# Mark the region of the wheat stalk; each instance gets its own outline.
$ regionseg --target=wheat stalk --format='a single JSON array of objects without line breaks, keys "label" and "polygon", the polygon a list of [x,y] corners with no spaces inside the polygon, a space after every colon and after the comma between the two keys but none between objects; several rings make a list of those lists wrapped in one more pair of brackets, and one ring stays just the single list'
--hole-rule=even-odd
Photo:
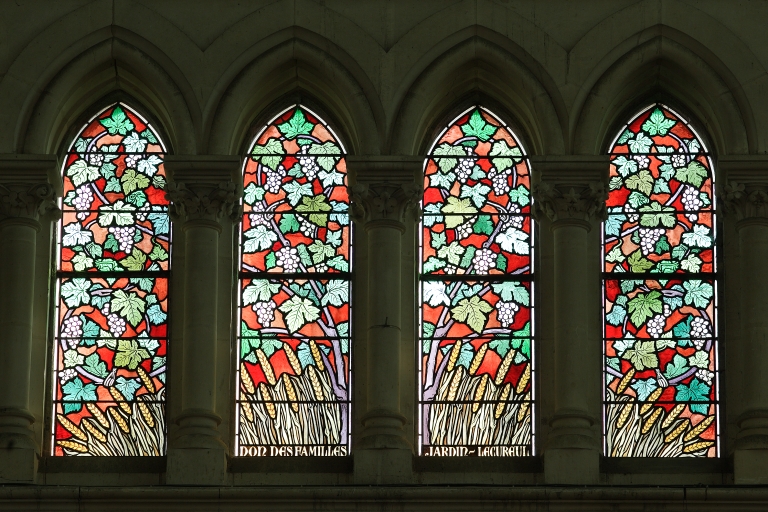
[{"label": "wheat stalk", "polygon": [[56,441],[58,445],[81,453],[85,453],[88,451],[88,447],[80,443],[66,440]]},{"label": "wheat stalk", "polygon": [[669,444],[673,440],[677,438],[686,431],[690,424],[689,420],[686,419],[680,423],[676,428],[665,437],[664,442]]},{"label": "wheat stalk", "polygon": [[249,422],[253,422],[254,420],[253,412],[251,408],[250,403],[246,402],[241,402],[240,405],[241,409],[245,415]]},{"label": "wheat stalk", "polygon": [[309,340],[309,344],[311,351],[312,356],[316,363],[317,367],[320,372],[325,372],[325,366],[321,356],[320,350],[315,340]]},{"label": "wheat stalk", "polygon": [[483,374],[480,383],[477,388],[474,395],[474,402],[472,406],[472,412],[475,413],[477,412],[480,406],[479,400],[481,400],[484,394],[488,380],[488,374]]},{"label": "wheat stalk", "polygon": [[645,403],[641,406],[640,411],[640,415],[644,414],[653,407],[653,402],[655,402],[663,392],[663,388],[659,387],[653,392],[649,395]]},{"label": "wheat stalk", "polygon": [[254,383],[244,363],[241,363],[240,368],[240,380],[247,393],[254,394],[255,390]]},{"label": "wheat stalk", "polygon": [[147,424],[150,428],[154,428],[155,423],[146,404],[140,401],[137,404],[142,416]]},{"label": "wheat stalk", "polygon": [[635,403],[629,402],[623,406],[622,410],[617,420],[616,425],[616,429],[621,429],[624,425],[628,419],[631,413]]},{"label": "wheat stalk", "polygon": [[475,375],[481,364],[488,348],[488,343],[483,343],[477,351],[471,362],[469,369],[469,375]]},{"label": "wheat stalk", "polygon": [[715,420],[715,416],[708,416],[691,430],[683,439],[684,443],[692,440],[698,436],[708,428],[710,424]]},{"label": "wheat stalk", "polygon": [[524,372],[517,385],[515,390],[517,394],[521,394],[525,389],[527,385],[531,375],[531,370],[530,363],[527,363]]},{"label": "wheat stalk", "polygon": [[685,404],[677,404],[668,414],[664,420],[662,424],[662,428],[668,428],[672,423],[679,415],[685,408]]},{"label": "wheat stalk", "polygon": [[105,435],[93,424],[91,419],[86,418],[81,421],[81,425],[96,438],[103,443],[106,443],[107,439]]},{"label": "wheat stalk", "polygon": [[115,408],[111,407],[107,410],[124,433],[128,434],[130,431],[129,427],[125,420]]},{"label": "wheat stalk", "polygon": [[155,393],[155,388],[154,384],[152,380],[143,368],[139,366],[137,368],[137,372],[146,389],[151,393]]},{"label": "wheat stalk", "polygon": [[642,428],[642,434],[646,434],[651,428],[664,410],[660,408],[656,408],[656,409],[645,422]]},{"label": "wheat stalk", "polygon": [[104,428],[109,429],[110,425],[107,419],[99,408],[99,407],[92,403],[86,403],[86,407],[91,414]]},{"label": "wheat stalk", "polygon": [[259,384],[259,390],[264,401],[264,405],[266,409],[269,416],[274,420],[276,417],[276,411],[274,403],[272,401],[272,397],[266,385],[263,382]]},{"label": "wheat stalk", "polygon": [[617,387],[616,393],[621,394],[627,387],[631,381],[635,373],[635,369],[631,368],[624,376],[619,383]]},{"label": "wheat stalk", "polygon": [[299,377],[302,373],[302,368],[299,360],[295,353],[290,344],[284,341],[283,344],[283,349],[286,355],[287,359],[295,374]]},{"label": "wheat stalk", "polygon": [[314,394],[315,398],[319,401],[324,401],[325,399],[321,385],[314,367],[310,365],[307,367],[307,371]]},{"label": "wheat stalk", "polygon": [[714,441],[701,441],[685,446],[683,450],[686,453],[692,453],[715,445]]},{"label": "wheat stalk", "polygon": [[256,356],[258,359],[265,377],[270,385],[274,386],[276,383],[276,378],[271,364],[265,353],[258,347],[255,351]]},{"label": "wheat stalk", "polygon": [[127,415],[131,416],[131,410],[130,406],[126,403],[125,398],[113,385],[108,388],[110,393],[115,400],[117,404]]},{"label": "wheat stalk", "polygon": [[520,422],[524,419],[528,412],[530,405],[530,393],[527,393],[524,398],[526,401],[521,404],[520,405],[517,415],[517,421]]},{"label": "wheat stalk", "polygon": [[298,413],[298,404],[295,402],[298,400],[296,392],[294,387],[287,373],[283,373],[282,378],[290,404],[291,407],[295,413]]},{"label": "wheat stalk", "polygon": [[449,386],[449,390],[447,398],[450,402],[451,401],[455,400],[457,393],[459,385],[461,381],[463,371],[463,367],[459,366],[455,371],[452,379]]},{"label": "wheat stalk", "polygon": [[496,386],[500,386],[504,380],[514,358],[516,350],[510,348],[505,356],[502,361],[498,369],[494,382]]},{"label": "wheat stalk", "polygon": [[68,431],[73,435],[78,438],[84,441],[87,441],[87,437],[85,433],[81,429],[62,414],[57,414],[57,418],[60,424]]},{"label": "wheat stalk", "polygon": [[496,404],[494,415],[496,419],[500,418],[504,411],[506,405],[506,401],[509,396],[511,389],[511,384],[507,382],[502,389],[502,392],[499,398],[499,402]]},{"label": "wheat stalk", "polygon": [[449,356],[448,362],[445,370],[449,372],[453,370],[460,354],[462,344],[461,340],[456,340],[456,341],[451,350]]}]

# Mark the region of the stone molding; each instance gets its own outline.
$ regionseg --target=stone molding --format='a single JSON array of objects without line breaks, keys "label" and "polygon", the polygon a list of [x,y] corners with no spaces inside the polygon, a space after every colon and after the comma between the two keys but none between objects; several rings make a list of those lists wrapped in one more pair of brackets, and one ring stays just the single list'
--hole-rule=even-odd
[{"label": "stone molding", "polygon": [[11,218],[19,218],[37,221],[39,217],[51,213],[57,219],[60,215],[60,210],[57,204],[57,196],[62,189],[56,174],[58,167],[58,163],[56,157],[52,155],[15,155],[0,155],[0,215]]},{"label": "stone molding", "polygon": [[218,223],[227,217],[236,222],[240,218],[241,210],[239,203],[242,194],[239,174],[240,158],[227,156],[166,156],[165,166],[169,178],[166,187],[166,196],[171,203],[171,215],[177,220],[184,222],[200,220]]},{"label": "stone molding", "polygon": [[350,187],[351,217],[357,222],[365,223],[376,222],[391,222],[402,226],[408,212],[415,207],[421,199],[422,193],[420,178],[423,159],[396,157],[347,157],[347,164],[354,182]]},{"label": "stone molding", "polygon": [[607,198],[606,184],[609,166],[608,156],[549,156],[531,158],[534,176],[538,178],[531,188],[534,201],[533,215],[540,219],[544,216],[553,222],[571,220],[589,223],[596,220],[604,220],[606,213],[605,202]]},{"label": "stone molding", "polygon": [[718,197],[722,204],[722,212],[728,215],[732,215],[738,222],[737,226],[755,222],[768,224],[768,155],[733,155],[721,157],[716,163],[724,176],[717,191]]}]

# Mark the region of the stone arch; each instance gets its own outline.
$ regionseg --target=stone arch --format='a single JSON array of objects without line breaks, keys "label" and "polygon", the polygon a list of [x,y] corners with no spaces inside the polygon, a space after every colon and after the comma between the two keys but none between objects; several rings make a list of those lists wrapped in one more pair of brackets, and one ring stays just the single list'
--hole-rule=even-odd
[{"label": "stone arch", "polygon": [[[422,154],[435,134],[434,129],[445,121],[446,106],[464,105],[471,101],[491,100],[515,127],[525,143],[529,154],[563,154],[565,150],[563,132],[567,117],[562,100],[551,78],[533,59],[508,39],[490,34],[489,38],[478,35],[471,35],[435,56],[404,92],[391,129],[390,151],[395,154]],[[509,45],[518,50],[513,54]]]},{"label": "stone arch", "polygon": [[382,116],[379,101],[363,72],[355,64],[345,61],[350,58],[336,47],[329,53],[330,42],[320,47],[314,42],[322,37],[302,31],[301,37],[296,37],[296,29],[278,34],[282,41],[273,41],[271,45],[251,49],[251,59],[247,65],[231,70],[231,77],[225,76],[217,87],[220,97],[214,111],[207,113],[206,132],[209,138],[208,151],[215,154],[238,154],[248,142],[247,137],[252,126],[290,98],[311,98],[310,103],[321,107],[326,120],[337,130],[351,154],[378,154],[380,150]]},{"label": "stone arch", "polygon": [[[604,72],[592,78],[590,86],[585,85],[577,100],[572,121],[573,147],[576,154],[603,154],[622,123],[636,111],[652,101],[666,101],[699,123],[703,133],[708,135],[712,152],[719,154],[737,154],[750,152],[754,147],[756,136],[751,109],[736,79],[724,69],[714,68],[709,62],[711,55],[700,55],[690,38],[669,28],[660,26],[629,38],[605,59],[611,59]],[[638,45],[635,40],[641,36],[647,40]]]}]

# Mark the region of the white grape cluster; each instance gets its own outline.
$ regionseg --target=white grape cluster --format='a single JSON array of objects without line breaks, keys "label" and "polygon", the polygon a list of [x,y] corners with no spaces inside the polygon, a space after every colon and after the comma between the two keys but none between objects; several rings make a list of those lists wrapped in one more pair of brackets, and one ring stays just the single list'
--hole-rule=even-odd
[{"label": "white grape cluster", "polygon": [[646,328],[649,336],[653,338],[657,338],[661,336],[664,330],[664,327],[666,322],[666,318],[662,313],[651,318],[648,322]]},{"label": "white grape cluster", "polygon": [[131,168],[136,168],[138,161],[141,160],[141,155],[137,154],[130,154],[125,157],[125,161],[126,167]]},{"label": "white grape cluster", "polygon": [[670,306],[668,304],[664,304],[663,309],[663,313],[664,317],[668,317],[671,316],[672,311]]},{"label": "white grape cluster", "polygon": [[638,164],[638,168],[640,169],[644,169],[648,168],[650,161],[648,157],[644,155],[636,155],[632,157]]},{"label": "white grape cluster", "polygon": [[110,312],[110,303],[108,302],[106,302],[102,307],[100,311],[106,317]]},{"label": "white grape cluster", "polygon": [[494,265],[496,257],[495,253],[489,249],[478,249],[473,258],[472,263],[475,269],[476,273],[482,274],[487,273],[490,268]]},{"label": "white grape cluster", "polygon": [[266,179],[265,188],[271,193],[275,194],[279,192],[282,184],[282,180],[286,175],[286,170],[282,164],[273,171],[267,167],[266,172]]},{"label": "white grape cluster", "polygon": [[120,317],[116,314],[112,313],[107,316],[107,320],[110,332],[116,337],[121,336],[125,332],[126,328],[125,320]]},{"label": "white grape cluster", "polygon": [[508,210],[511,215],[505,218],[504,223],[504,227],[511,226],[517,229],[523,229],[524,219],[522,216],[515,216],[515,214],[520,214],[521,209],[518,205],[513,203],[509,205]]},{"label": "white grape cluster", "polygon": [[458,165],[456,168],[456,172],[458,180],[462,183],[466,183],[467,180],[470,176],[477,160],[477,159],[470,156],[474,153],[473,152],[472,148],[465,148],[466,152],[470,157],[468,158],[458,158]]},{"label": "white grape cluster", "polygon": [[322,273],[327,272],[329,267],[325,264],[324,263],[320,263],[315,265],[315,271],[319,273]]},{"label": "white grape cluster", "polygon": [[275,317],[274,313],[276,305],[275,302],[270,300],[265,302],[257,302],[253,304],[252,309],[256,312],[257,316],[259,322],[262,326],[267,327],[271,326],[272,321],[274,321]]},{"label": "white grape cluster", "polygon": [[73,201],[73,206],[78,210],[77,217],[80,220],[84,220],[88,215],[87,211],[90,207],[93,201],[93,193],[91,187],[87,184],[78,187],[75,191],[76,195]]},{"label": "white grape cluster", "polygon": [[316,227],[305,219],[300,217],[300,231],[307,237],[312,239],[315,235],[316,231]]},{"label": "white grape cluster", "polygon": [[[703,204],[699,196],[698,190],[686,184],[681,197],[681,200],[686,210],[691,211],[697,211]],[[693,213],[690,213],[685,216],[692,222],[694,222],[698,219],[697,214]]]},{"label": "white grape cluster", "polygon": [[282,267],[285,272],[294,272],[298,269],[299,259],[296,248],[292,247],[285,247],[280,249],[276,252],[277,266]]},{"label": "white grape cluster", "polygon": [[624,212],[628,214],[628,220],[631,222],[637,222],[639,218],[639,216],[636,212],[636,210],[630,205],[625,203],[624,208],[623,207]]},{"label": "white grape cluster", "polygon": [[68,341],[70,348],[74,348],[78,344],[78,340],[75,338],[80,338],[82,335],[82,328],[83,324],[79,316],[72,316],[64,320],[61,335],[63,337],[69,338]]},{"label": "white grape cluster", "polygon": [[298,159],[303,173],[309,181],[313,180],[319,171],[319,167],[317,163],[316,158],[307,154],[308,146],[304,145],[301,149],[301,155]]},{"label": "white grape cluster", "polygon": [[455,228],[456,239],[460,240],[469,237],[472,232],[471,222],[466,222],[461,224]]},{"label": "white grape cluster", "polygon": [[129,254],[134,244],[134,238],[136,230],[134,226],[122,227],[110,226],[107,231],[114,235],[118,242],[120,250]]},{"label": "white grape cluster", "polygon": [[703,381],[705,381],[709,386],[710,384],[711,386],[714,375],[714,373],[710,371],[704,369],[700,369],[696,371],[696,377]]},{"label": "white grape cluster", "polygon": [[519,307],[516,303],[512,302],[505,302],[499,301],[496,306],[497,310],[497,316],[500,323],[502,327],[507,327],[511,326],[514,322],[514,316],[519,309]]},{"label": "white grape cluster", "polygon": [[77,374],[76,370],[73,368],[69,368],[64,370],[59,373],[60,382],[63,384],[73,379]]},{"label": "white grape cluster", "polygon": [[699,338],[706,337],[710,337],[711,335],[710,325],[708,321],[700,317],[695,317],[692,321],[690,331],[691,340],[698,350],[701,350],[707,340]]},{"label": "white grape cluster", "polygon": [[141,207],[137,209],[136,213],[136,217],[138,220],[143,222],[147,219],[147,215],[150,211],[150,205],[147,203]]},{"label": "white grape cluster", "polygon": [[100,167],[103,164],[104,160],[104,155],[100,153],[90,153],[88,156],[88,163],[92,166],[96,167]]},{"label": "white grape cluster", "polygon": [[648,255],[654,252],[656,243],[665,232],[665,230],[660,228],[639,228],[640,246],[643,255]]},{"label": "white grape cluster", "polygon": [[489,176],[492,180],[493,190],[494,188],[494,193],[498,196],[508,193],[510,189],[509,182],[509,177],[512,172],[512,168],[509,168],[503,171],[500,171],[495,168],[489,172]]},{"label": "white grape cluster", "polygon": [[684,154],[675,154],[671,156],[671,161],[674,168],[680,168],[685,166],[687,158]]},{"label": "white grape cluster", "polygon": [[263,225],[267,226],[270,222],[270,216],[263,214],[249,214],[249,218],[251,226],[254,227],[259,225]]}]

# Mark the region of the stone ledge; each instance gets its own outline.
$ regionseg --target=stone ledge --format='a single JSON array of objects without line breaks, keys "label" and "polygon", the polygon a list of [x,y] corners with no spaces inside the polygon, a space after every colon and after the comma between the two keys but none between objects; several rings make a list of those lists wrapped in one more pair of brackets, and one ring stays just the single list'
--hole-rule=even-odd
[{"label": "stone ledge", "polygon": [[164,473],[166,469],[166,457],[40,457],[38,473]]},{"label": "stone ledge", "polygon": [[414,457],[414,472],[452,473],[483,473],[487,472],[496,473],[540,473],[544,471],[543,458],[533,457]]},{"label": "stone ledge", "polygon": [[353,469],[353,457],[235,457],[230,459],[228,471],[234,473],[352,473]]},{"label": "stone ledge", "polygon": [[733,459],[669,458],[637,458],[631,457],[623,458],[601,457],[600,464],[600,472],[610,474],[697,474],[710,473],[714,474],[731,473],[733,469]]}]

